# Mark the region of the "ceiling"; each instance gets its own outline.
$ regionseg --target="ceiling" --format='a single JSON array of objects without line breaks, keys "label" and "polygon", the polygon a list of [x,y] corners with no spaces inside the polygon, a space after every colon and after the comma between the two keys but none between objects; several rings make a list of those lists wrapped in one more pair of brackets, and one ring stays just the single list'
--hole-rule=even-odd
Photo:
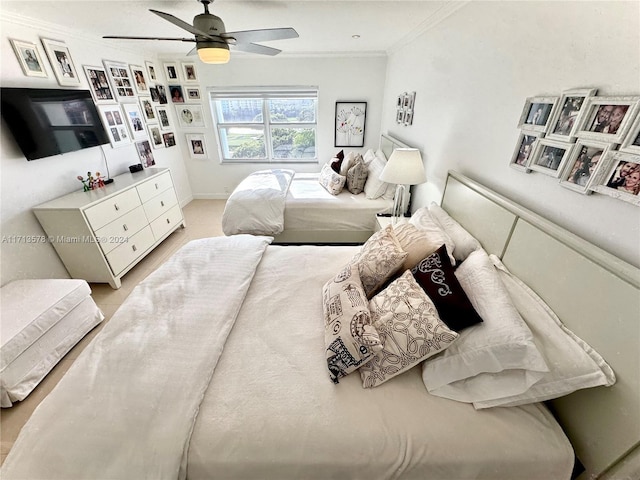
[{"label": "ceiling", "polygon": [[[216,0],[209,6],[210,12],[223,18],[227,31],[236,31],[265,28],[294,27],[300,38],[269,42],[264,44],[283,50],[282,55],[305,55],[384,54],[400,47],[403,43],[434,25],[465,4],[467,1],[435,0],[426,1],[312,0],[289,1],[285,0]],[[72,0],[68,1],[36,0],[0,0],[0,12],[35,18],[43,22],[69,27],[85,36],[120,35],[149,36],[190,37],[189,33],[148,11],[152,8],[171,14],[191,24],[195,15],[203,12],[203,6],[196,0],[152,0],[140,1],[118,0]],[[126,49],[141,49],[161,57],[185,54],[194,46],[188,43],[165,41],[105,40]]]}]

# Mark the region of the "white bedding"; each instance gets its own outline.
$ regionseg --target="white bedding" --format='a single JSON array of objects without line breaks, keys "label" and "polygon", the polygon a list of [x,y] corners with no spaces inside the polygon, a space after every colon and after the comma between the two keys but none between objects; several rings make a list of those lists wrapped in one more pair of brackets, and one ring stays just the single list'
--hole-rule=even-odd
[{"label": "white bedding", "polygon": [[[424,387],[418,366],[375,389],[363,389],[359,375],[352,373],[335,386],[329,379],[325,357],[321,286],[355,254],[359,247],[268,246],[259,261],[264,237],[234,236],[192,242],[138,287],[29,420],[4,465],[1,478],[139,478],[240,479],[427,479],[569,479],[573,461],[572,447],[550,413],[540,404],[475,411],[472,405],[431,396]],[[255,274],[251,266],[259,260]]]},{"label": "white bedding", "polygon": [[293,170],[274,169],[254,172],[245,178],[232,193],[226,203],[222,218],[222,228],[225,235],[233,235],[246,233],[256,235],[274,235],[282,232],[284,228],[284,219],[285,199],[294,174]]}]

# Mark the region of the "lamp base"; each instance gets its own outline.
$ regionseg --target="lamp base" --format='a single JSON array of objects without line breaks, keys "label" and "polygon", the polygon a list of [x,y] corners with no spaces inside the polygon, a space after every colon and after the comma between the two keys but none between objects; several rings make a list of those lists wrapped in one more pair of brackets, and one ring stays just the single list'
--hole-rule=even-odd
[{"label": "lamp base", "polygon": [[396,186],[393,209],[391,220],[391,225],[395,226],[403,216],[403,211],[405,190],[405,186],[400,184]]}]

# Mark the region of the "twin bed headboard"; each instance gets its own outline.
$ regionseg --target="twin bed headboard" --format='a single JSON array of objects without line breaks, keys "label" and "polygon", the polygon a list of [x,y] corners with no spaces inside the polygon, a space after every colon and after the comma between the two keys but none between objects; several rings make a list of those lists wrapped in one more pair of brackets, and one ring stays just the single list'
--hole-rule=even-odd
[{"label": "twin bed headboard", "polygon": [[616,374],[617,382],[611,388],[600,387],[582,390],[551,402],[550,406],[571,442],[586,471],[578,478],[593,478],[602,474],[602,478],[632,478],[629,473],[640,471],[640,269],[632,266],[457,172],[449,172],[442,203],[443,208],[482,243],[485,250],[500,257],[506,266],[540,295],[570,329],[594,348],[605,358]]}]

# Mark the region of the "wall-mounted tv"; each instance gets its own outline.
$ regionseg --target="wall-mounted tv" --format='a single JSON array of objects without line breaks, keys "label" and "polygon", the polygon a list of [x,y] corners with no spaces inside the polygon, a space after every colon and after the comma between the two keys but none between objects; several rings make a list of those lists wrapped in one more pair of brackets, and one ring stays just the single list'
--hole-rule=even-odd
[{"label": "wall-mounted tv", "polygon": [[9,88],[0,88],[2,116],[27,160],[32,160],[106,144],[109,140],[89,91],[83,90]]}]

